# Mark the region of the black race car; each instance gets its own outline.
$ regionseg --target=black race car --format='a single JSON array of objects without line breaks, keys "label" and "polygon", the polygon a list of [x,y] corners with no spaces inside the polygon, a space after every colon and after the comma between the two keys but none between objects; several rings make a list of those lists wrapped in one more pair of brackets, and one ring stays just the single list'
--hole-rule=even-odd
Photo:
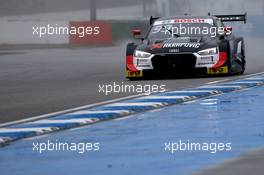
[{"label": "black race car", "polygon": [[141,35],[141,31],[137,29],[133,30],[134,38],[141,40],[138,44],[132,43],[127,44],[126,57],[126,62],[127,78],[132,79],[141,77],[172,75],[210,75],[221,74],[225,75],[236,74],[243,74],[245,70],[245,49],[243,37],[237,37],[232,34],[232,27],[224,25],[224,22],[241,21],[246,22],[246,13],[241,15],[212,15],[198,17],[188,16],[161,18],[150,18],[150,27],[145,37],[141,38],[137,37]]}]

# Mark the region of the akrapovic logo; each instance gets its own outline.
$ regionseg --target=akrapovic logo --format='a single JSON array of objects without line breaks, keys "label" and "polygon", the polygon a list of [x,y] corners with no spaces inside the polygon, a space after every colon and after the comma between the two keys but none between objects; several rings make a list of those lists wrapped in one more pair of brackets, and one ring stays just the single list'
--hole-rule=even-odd
[{"label": "akrapovic logo", "polygon": [[200,44],[201,43],[165,43],[163,46],[163,48],[170,48],[179,47],[194,48],[199,48]]}]

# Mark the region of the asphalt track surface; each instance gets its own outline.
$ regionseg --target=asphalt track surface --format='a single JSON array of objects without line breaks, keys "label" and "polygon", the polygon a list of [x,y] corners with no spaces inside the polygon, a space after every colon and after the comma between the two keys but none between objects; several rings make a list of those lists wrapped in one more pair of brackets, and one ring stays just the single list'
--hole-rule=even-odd
[{"label": "asphalt track surface", "polygon": [[[0,149],[0,171],[9,175],[17,175],[36,174],[40,172],[43,174],[88,174],[105,174],[109,175],[122,174],[153,174],[173,174],[186,175],[205,167],[211,166],[227,159],[233,158],[247,151],[264,145],[263,134],[263,119],[262,115],[264,111],[262,107],[264,100],[264,87],[260,86],[228,93],[204,99],[204,98],[198,100],[141,113],[133,114],[128,117],[102,122],[92,125],[46,135],[44,136],[20,140]],[[95,151],[86,151],[83,154],[74,150],[52,148],[47,150],[45,146],[39,146],[37,149],[33,148],[33,143],[47,143],[48,141],[53,142],[65,142],[70,143],[95,142],[100,143],[100,150]],[[186,143],[188,139],[192,143],[232,143],[232,150],[224,150],[213,146],[208,150],[193,149],[185,151],[186,147],[180,150],[175,147],[174,152],[163,144],[169,142],[176,143],[180,140]],[[249,174],[254,175],[261,174],[262,169],[252,169],[259,166],[264,154],[256,155],[255,153],[256,166],[243,166],[243,164],[233,165],[233,170],[228,173],[218,173],[223,175],[236,174],[243,175]],[[225,85],[225,89],[229,91],[234,88],[229,87]],[[214,172],[208,173],[212,175],[218,174]],[[252,171],[245,171],[244,167]],[[263,73],[261,82],[263,82]]]},{"label": "asphalt track surface", "polygon": [[221,164],[220,165],[209,168],[198,173],[194,173],[193,175],[241,175],[245,175],[249,174],[254,175],[263,175],[263,165],[264,149],[257,149],[259,150],[252,151],[244,154],[236,158],[229,160],[225,161]]},{"label": "asphalt track surface", "polygon": [[[175,90],[198,86],[198,85],[214,81],[221,81],[224,79],[236,79],[240,76],[227,77],[195,78],[170,79],[160,80],[138,81],[131,82],[126,79],[124,66],[125,62],[124,56],[125,50],[125,42],[119,46],[96,48],[77,48],[31,49],[22,49],[0,50],[0,123],[22,119],[81,106],[133,95],[130,93],[114,93],[107,95],[98,92],[98,85],[114,84],[112,82],[130,84],[155,84],[159,85],[164,84],[166,88]],[[247,67],[246,74],[252,74],[264,71],[264,61],[261,54],[261,39],[247,39],[247,58],[248,62]]]},{"label": "asphalt track surface", "polygon": [[[159,80],[129,82],[124,77],[124,45],[119,46],[98,48],[87,48],[71,49],[65,48],[55,49],[35,49],[31,50],[25,49],[0,50],[0,123],[21,119],[80,106],[132,95],[126,93],[116,94],[112,94],[108,96],[98,93],[98,85],[116,82],[121,82],[137,84],[165,84],[168,89],[183,89],[189,87],[194,87],[208,82],[239,78],[239,76],[229,77],[207,78],[195,78],[181,79]],[[227,161],[219,166],[201,172],[200,174],[261,174],[263,171],[263,150],[244,155],[236,159]],[[262,39],[251,39],[246,39],[247,47],[247,67],[246,74],[252,74],[264,71],[264,63],[262,54]]]}]

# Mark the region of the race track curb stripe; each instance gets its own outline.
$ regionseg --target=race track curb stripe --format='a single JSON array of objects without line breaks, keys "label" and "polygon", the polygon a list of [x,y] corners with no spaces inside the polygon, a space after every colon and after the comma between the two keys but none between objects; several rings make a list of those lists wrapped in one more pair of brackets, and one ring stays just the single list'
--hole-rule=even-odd
[{"label": "race track curb stripe", "polygon": [[148,96],[139,97],[128,100],[125,100],[105,105],[100,106],[65,114],[55,116],[31,122],[27,122],[20,124],[12,125],[8,127],[4,128],[0,128],[0,146],[4,146],[13,141],[25,138],[37,136],[46,134],[58,131],[91,124],[98,122],[122,117],[140,112],[143,112],[171,105],[178,104],[198,99],[235,91],[241,90],[264,85],[264,75],[257,75],[259,76],[248,77],[250,78],[241,79],[229,82],[221,83],[199,86],[199,87],[182,90],[172,91],[161,93],[152,94]]}]

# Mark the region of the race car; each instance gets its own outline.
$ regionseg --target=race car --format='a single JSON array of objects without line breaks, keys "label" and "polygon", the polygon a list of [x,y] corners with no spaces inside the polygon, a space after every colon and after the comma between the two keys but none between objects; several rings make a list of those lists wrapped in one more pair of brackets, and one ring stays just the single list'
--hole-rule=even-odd
[{"label": "race car", "polygon": [[196,16],[185,15],[176,17],[162,18],[150,18],[150,26],[145,36],[141,37],[141,30],[135,28],[132,32],[135,39],[139,39],[139,43],[132,42],[127,44],[126,53],[126,66],[127,78],[131,80],[141,78],[162,76],[195,75],[223,75],[244,74],[246,64],[245,55],[245,48],[244,39],[241,37],[237,37],[232,34],[232,27],[223,25],[226,22],[242,21],[246,23],[247,14],[231,15],[220,15]]}]

